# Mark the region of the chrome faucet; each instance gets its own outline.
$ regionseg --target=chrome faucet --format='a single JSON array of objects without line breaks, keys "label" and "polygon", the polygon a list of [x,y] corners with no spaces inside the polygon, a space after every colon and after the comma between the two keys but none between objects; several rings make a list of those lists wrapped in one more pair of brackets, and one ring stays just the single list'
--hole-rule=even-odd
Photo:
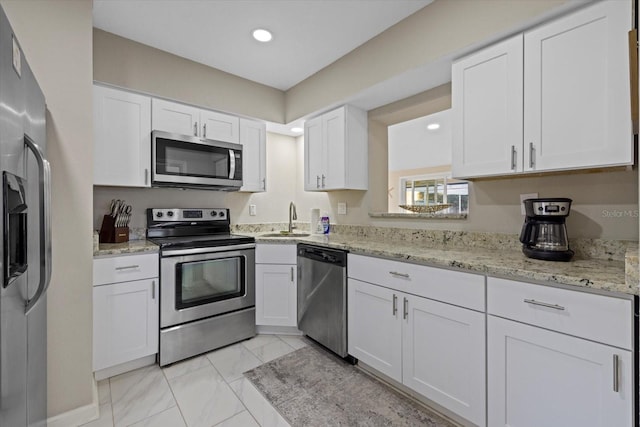
[{"label": "chrome faucet", "polygon": [[292,220],[297,220],[297,214],[295,204],[292,202],[290,202],[289,209],[289,219],[288,232],[291,233],[293,232],[293,228],[294,228]]}]

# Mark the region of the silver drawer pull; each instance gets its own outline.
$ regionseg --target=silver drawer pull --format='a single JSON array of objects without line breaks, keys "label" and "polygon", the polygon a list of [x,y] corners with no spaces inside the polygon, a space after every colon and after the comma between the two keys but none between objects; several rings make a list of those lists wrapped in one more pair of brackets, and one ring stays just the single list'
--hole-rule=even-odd
[{"label": "silver drawer pull", "polygon": [[406,278],[410,278],[410,276],[409,274],[392,271],[389,271],[389,275],[390,274],[393,276],[401,277]]},{"label": "silver drawer pull", "polygon": [[615,392],[619,392],[619,357],[616,353],[613,356],[613,391]]},{"label": "silver drawer pull", "polygon": [[565,307],[556,304],[552,304],[538,301],[531,299],[524,299],[524,302],[529,304],[541,306],[558,310],[563,311],[565,310]]},{"label": "silver drawer pull", "polygon": [[131,265],[129,266],[116,267],[115,270],[117,271],[133,269],[136,269],[140,267],[139,265]]}]

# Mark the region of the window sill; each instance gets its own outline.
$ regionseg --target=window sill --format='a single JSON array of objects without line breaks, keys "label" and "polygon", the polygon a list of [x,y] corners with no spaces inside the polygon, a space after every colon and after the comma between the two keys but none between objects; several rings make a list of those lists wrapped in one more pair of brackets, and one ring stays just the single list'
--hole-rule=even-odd
[{"label": "window sill", "polygon": [[370,212],[368,217],[375,218],[381,218],[404,219],[422,219],[445,220],[466,220],[469,214],[457,214],[435,213],[399,213],[377,212]]}]

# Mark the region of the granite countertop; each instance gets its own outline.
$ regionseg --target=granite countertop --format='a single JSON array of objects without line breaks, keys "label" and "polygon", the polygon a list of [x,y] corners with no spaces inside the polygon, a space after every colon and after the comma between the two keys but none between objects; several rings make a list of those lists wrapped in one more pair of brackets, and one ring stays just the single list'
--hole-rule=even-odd
[{"label": "granite countertop", "polygon": [[97,250],[94,249],[93,257],[130,254],[141,253],[151,253],[159,251],[159,247],[155,244],[146,240],[132,240],[122,243],[100,243]]},{"label": "granite countertop", "polygon": [[[575,259],[569,262],[554,262],[531,259],[524,256],[521,251],[490,249],[478,247],[454,248],[422,245],[414,243],[344,236],[338,234],[320,235],[311,235],[307,237],[265,237],[258,233],[242,233],[255,236],[258,243],[283,244],[290,243],[314,243],[333,248],[348,250],[353,253],[406,261],[438,267],[453,268],[493,276],[505,277],[528,281],[559,284],[619,293],[636,295],[640,294],[638,287],[637,274],[625,274],[625,261],[601,259]],[[631,259],[637,260],[637,249],[635,249],[636,257]]]}]

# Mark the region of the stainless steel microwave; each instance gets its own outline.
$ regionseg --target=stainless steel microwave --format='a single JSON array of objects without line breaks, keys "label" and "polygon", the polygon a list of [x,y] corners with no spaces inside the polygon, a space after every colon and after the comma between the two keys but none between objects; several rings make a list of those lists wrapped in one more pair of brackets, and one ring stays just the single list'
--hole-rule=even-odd
[{"label": "stainless steel microwave", "polygon": [[161,187],[176,187],[223,190],[231,191],[239,189],[242,185],[242,146],[238,144],[199,138],[191,136],[175,134],[159,131],[152,131],[152,186]]}]

